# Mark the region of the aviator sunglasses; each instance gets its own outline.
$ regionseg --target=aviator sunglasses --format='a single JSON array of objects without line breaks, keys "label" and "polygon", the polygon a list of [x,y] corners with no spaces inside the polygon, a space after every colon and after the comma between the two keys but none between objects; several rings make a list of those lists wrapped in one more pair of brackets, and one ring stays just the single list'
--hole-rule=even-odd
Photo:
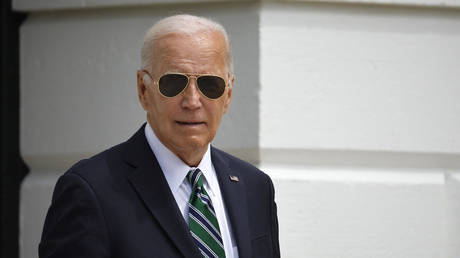
[{"label": "aviator sunglasses", "polygon": [[[175,73],[168,73],[164,74],[160,77],[158,81],[154,81],[158,86],[159,92],[165,97],[171,98],[176,96],[183,92],[188,85],[192,77],[196,79],[196,81],[199,91],[206,97],[210,99],[217,99],[222,96],[227,86],[226,81],[221,77],[216,75],[204,74],[191,74],[179,73],[173,72]],[[145,70],[142,71],[149,75],[149,76],[153,81],[153,79],[149,72]]]}]

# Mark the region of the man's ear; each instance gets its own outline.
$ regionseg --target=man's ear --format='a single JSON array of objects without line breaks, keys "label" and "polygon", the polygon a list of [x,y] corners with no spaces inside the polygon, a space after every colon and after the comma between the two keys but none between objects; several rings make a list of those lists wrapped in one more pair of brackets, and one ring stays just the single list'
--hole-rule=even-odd
[{"label": "man's ear", "polygon": [[145,76],[146,77],[148,77],[142,70],[138,70],[137,73],[137,83],[138,97],[141,104],[144,109],[145,110],[146,110],[147,104],[146,93],[147,95],[147,84],[150,83],[150,80],[146,80]]},{"label": "man's ear", "polygon": [[224,104],[224,114],[226,113],[228,109],[231,102],[232,97],[232,93],[235,77],[233,74],[229,77],[228,85],[227,94],[226,98],[227,97]]}]

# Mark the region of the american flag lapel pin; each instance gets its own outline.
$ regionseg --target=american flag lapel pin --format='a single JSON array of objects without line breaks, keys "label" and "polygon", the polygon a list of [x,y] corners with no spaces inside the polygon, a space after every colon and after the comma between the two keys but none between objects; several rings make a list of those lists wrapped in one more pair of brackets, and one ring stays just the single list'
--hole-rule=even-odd
[{"label": "american flag lapel pin", "polygon": [[239,182],[239,178],[237,176],[233,175],[229,175],[230,180],[235,182]]}]

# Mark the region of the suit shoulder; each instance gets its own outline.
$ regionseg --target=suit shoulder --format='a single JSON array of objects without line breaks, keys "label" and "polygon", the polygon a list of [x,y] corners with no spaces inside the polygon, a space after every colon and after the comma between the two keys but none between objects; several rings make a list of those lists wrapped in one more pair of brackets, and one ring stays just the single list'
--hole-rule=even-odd
[{"label": "suit shoulder", "polygon": [[242,176],[252,178],[258,180],[262,180],[271,182],[271,180],[269,176],[258,168],[250,163],[241,159],[221,150],[214,147],[213,146],[214,155],[217,155],[224,158],[226,160],[228,160],[229,166],[232,170],[234,170],[241,171],[242,175]]},{"label": "suit shoulder", "polygon": [[114,168],[119,167],[122,163],[125,151],[126,143],[122,143],[101,152],[89,158],[81,160],[76,163],[70,168],[66,171],[64,175],[69,174],[75,174],[83,178],[88,181],[91,181],[105,178],[105,177],[117,170],[111,169]]}]

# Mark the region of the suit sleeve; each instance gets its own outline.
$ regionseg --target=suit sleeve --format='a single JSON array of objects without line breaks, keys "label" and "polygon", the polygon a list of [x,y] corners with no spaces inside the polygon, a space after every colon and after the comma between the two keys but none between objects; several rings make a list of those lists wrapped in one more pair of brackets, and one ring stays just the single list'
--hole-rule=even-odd
[{"label": "suit sleeve", "polygon": [[72,257],[102,258],[110,256],[110,252],[107,229],[104,217],[96,195],[88,183],[79,175],[72,173],[66,173],[57,182],[53,195],[52,203],[49,209],[45,222],[41,240],[39,247],[39,258],[55,258],[59,257],[74,258]]},{"label": "suit sleeve", "polygon": [[278,220],[277,213],[277,206],[274,198],[275,196],[275,192],[272,180],[267,176],[268,178],[269,183],[270,187],[270,194],[271,214],[270,212],[271,220],[271,227],[272,243],[273,253],[274,257],[278,258],[280,257],[279,238]]}]

